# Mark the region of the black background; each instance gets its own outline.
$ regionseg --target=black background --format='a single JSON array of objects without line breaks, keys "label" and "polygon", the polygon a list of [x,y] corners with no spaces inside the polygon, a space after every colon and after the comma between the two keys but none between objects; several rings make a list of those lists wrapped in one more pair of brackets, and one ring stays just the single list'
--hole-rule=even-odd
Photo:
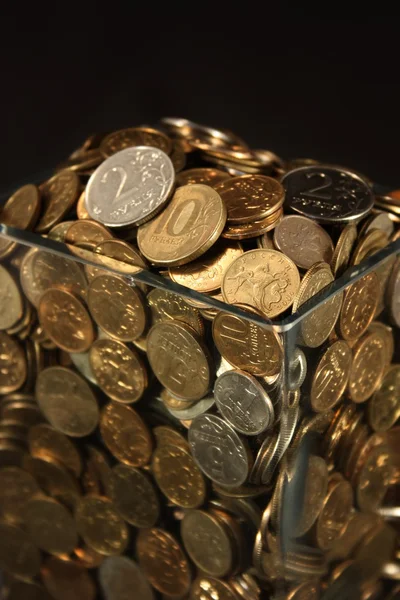
[{"label": "black background", "polygon": [[217,8],[199,4],[171,5],[146,4],[142,9],[137,4],[109,2],[104,9],[102,4],[58,7],[55,13],[27,14],[25,4],[8,7],[2,19],[0,76],[1,97],[0,189],[7,193],[22,182],[39,179],[84,140],[88,133],[144,123],[154,124],[160,116],[182,116],[214,126],[230,128],[254,146],[268,148],[285,157],[314,157],[352,167],[389,186],[400,187],[399,158],[399,128],[400,86],[398,18],[378,18],[362,21],[325,20],[302,14],[264,14],[247,2],[239,12],[233,3]]}]

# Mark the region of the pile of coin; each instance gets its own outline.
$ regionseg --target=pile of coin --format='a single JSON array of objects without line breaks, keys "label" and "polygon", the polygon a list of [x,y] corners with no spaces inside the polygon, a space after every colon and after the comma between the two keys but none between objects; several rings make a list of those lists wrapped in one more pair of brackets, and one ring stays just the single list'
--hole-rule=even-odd
[{"label": "pile of coin", "polygon": [[[0,235],[0,564],[5,599],[108,600],[141,599],[240,600],[344,598],[399,598],[398,491],[400,483],[400,374],[399,353],[400,301],[399,218],[397,194],[376,197],[371,182],[363,175],[307,158],[284,161],[268,150],[251,148],[231,131],[213,129],[183,119],[167,118],[157,128],[137,127],[89,137],[57,170],[50,180],[20,187],[0,210],[0,223],[39,234],[34,248]],[[360,272],[366,260],[392,243],[380,263]],[[345,287],[327,288],[350,267],[354,267]],[[323,300],[306,310],[318,292]]]}]

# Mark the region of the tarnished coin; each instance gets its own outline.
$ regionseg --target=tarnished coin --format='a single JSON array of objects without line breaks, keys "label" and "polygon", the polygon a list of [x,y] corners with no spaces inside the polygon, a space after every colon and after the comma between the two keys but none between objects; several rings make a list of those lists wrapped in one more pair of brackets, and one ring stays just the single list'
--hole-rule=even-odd
[{"label": "tarnished coin", "polygon": [[70,512],[60,503],[50,498],[43,496],[39,496],[30,500],[25,507],[25,523],[28,532],[31,538],[40,549],[51,554],[69,554],[78,545],[78,537],[74,519]]},{"label": "tarnished coin", "polygon": [[312,526],[320,514],[327,491],[328,487],[328,471],[326,462],[322,458],[312,455],[308,459],[308,466],[303,497],[300,512],[300,516],[295,529],[296,535],[301,536],[305,534]]},{"label": "tarnished coin", "polygon": [[114,400],[128,404],[135,402],[141,398],[147,386],[147,374],[145,366],[137,353],[121,342],[107,338],[97,340],[92,346],[90,350],[90,364],[98,384],[107,395]]},{"label": "tarnished coin", "polygon": [[35,457],[25,454],[22,465],[25,470],[26,470],[34,477],[43,492],[61,502],[70,509],[74,508],[80,496],[80,489],[76,479],[58,462],[49,456]]},{"label": "tarnished coin", "polygon": [[160,505],[156,491],[149,477],[144,473],[138,469],[122,464],[118,464],[112,468],[111,479],[111,497],[118,512],[128,523],[139,528],[145,528],[154,526],[159,516],[160,510]]},{"label": "tarnished coin", "polygon": [[387,431],[394,425],[400,416],[400,365],[391,365],[386,372],[383,378],[381,385],[371,398],[368,404],[368,420],[371,427],[374,431],[379,432]]},{"label": "tarnished coin", "polygon": [[251,465],[251,458],[246,440],[241,438],[228,423],[218,416],[203,414],[194,419],[189,430],[189,443],[194,457],[202,470],[212,481],[225,486],[239,486],[246,481]]},{"label": "tarnished coin", "polygon": [[82,469],[82,460],[78,450],[72,441],[64,434],[45,423],[39,423],[29,429],[28,438],[29,450],[32,456],[39,458],[49,456],[53,458],[73,473],[76,477],[80,476]]},{"label": "tarnished coin", "polygon": [[16,325],[23,316],[24,307],[21,293],[16,282],[11,274],[4,266],[0,265],[0,330],[6,330]]},{"label": "tarnished coin", "polygon": [[23,525],[25,516],[24,513],[25,505],[35,494],[39,492],[39,488],[37,483],[30,473],[18,467],[9,466],[0,468],[0,519],[16,525]]},{"label": "tarnished coin", "polygon": [[338,323],[341,336],[347,341],[355,340],[362,336],[368,328],[374,317],[379,298],[379,282],[375,272],[371,272],[361,278],[346,289],[344,293],[343,302]]},{"label": "tarnished coin", "polygon": [[146,316],[144,303],[140,291],[134,286],[130,285],[122,279],[116,276],[103,274],[96,277],[91,281],[88,292],[88,305],[92,316],[98,325],[110,336],[121,341],[126,342],[135,340],[143,334],[146,323]]},{"label": "tarnished coin", "polygon": [[50,288],[44,292],[40,298],[38,308],[38,314],[40,322],[48,337],[60,348],[68,352],[73,352],[77,353],[87,351],[90,347],[94,339],[94,330],[91,318],[83,303],[69,291],[56,288]]},{"label": "tarnished coin", "polygon": [[67,169],[58,173],[53,177],[41,185],[40,189],[42,197],[43,206],[42,213],[35,229],[39,233],[45,233],[52,227],[61,221],[76,201],[79,193],[80,183],[78,175],[72,171]]},{"label": "tarnished coin", "polygon": [[283,218],[274,230],[274,241],[277,248],[286,255],[293,260],[298,267],[304,269],[310,269],[315,263],[323,261],[328,264],[331,262],[333,253],[333,243],[328,233],[317,223],[311,219],[297,215],[288,215]]},{"label": "tarnished coin", "polygon": [[152,470],[157,483],[160,489],[171,502],[186,509],[196,508],[200,506],[204,503],[206,491],[206,484],[202,473],[196,464],[191,454],[182,448],[170,445],[162,445],[155,450],[152,459]]},{"label": "tarnished coin", "polygon": [[340,235],[333,254],[331,262],[331,267],[333,274],[337,277],[343,274],[347,267],[348,266],[352,250],[357,237],[357,227],[352,223],[345,226]]},{"label": "tarnished coin", "polygon": [[135,127],[115,131],[107,135],[102,141],[100,145],[100,150],[103,156],[107,158],[119,152],[128,148],[140,146],[149,147],[162,150],[165,154],[170,154],[172,147],[172,142],[170,138],[160,131],[149,127]]},{"label": "tarnished coin", "polygon": [[196,184],[203,184],[215,188],[218,184],[231,178],[231,176],[227,172],[211,168],[194,168],[190,169],[187,169],[177,175],[176,180],[177,186],[191,185]]},{"label": "tarnished coin", "polygon": [[185,324],[177,321],[161,322],[153,326],[148,334],[147,345],[148,359],[155,375],[158,379],[170,392],[179,397],[189,400],[199,400],[206,394],[210,386],[211,378],[210,361],[207,350],[196,337],[195,332]]},{"label": "tarnished coin", "polygon": [[161,149],[142,145],[118,151],[103,162],[96,170],[90,178],[86,188],[85,197],[86,208],[91,218],[109,227],[121,227],[145,222],[159,212],[168,200],[174,186],[174,167],[169,157]]},{"label": "tarnished coin", "polygon": [[388,282],[386,294],[386,302],[389,312],[391,320],[397,327],[400,327],[400,258],[397,259],[394,265]]},{"label": "tarnished coin", "polygon": [[214,391],[216,404],[219,410],[226,420],[238,431],[246,435],[257,435],[262,432],[271,427],[274,421],[274,411],[272,403],[264,389],[254,377],[243,371],[236,370],[226,372],[219,376],[215,383]]},{"label": "tarnished coin", "polygon": [[149,430],[142,419],[137,412],[130,407],[119,403],[110,403],[103,409],[100,422],[100,429],[103,440],[105,444],[113,456],[123,463],[134,467],[143,466],[149,462],[152,451],[152,442]]},{"label": "tarnished coin", "polygon": [[288,208],[297,213],[324,223],[341,223],[351,221],[356,221],[367,215],[374,205],[374,195],[367,182],[356,174],[339,168],[322,165],[300,167],[289,172],[281,179],[286,192],[285,203]]},{"label": "tarnished coin", "polygon": [[102,563],[99,570],[99,581],[105,600],[128,600],[133,595],[139,600],[154,600],[154,593],[149,583],[137,564],[125,556],[112,556],[106,558]]},{"label": "tarnished coin", "polygon": [[356,498],[359,509],[364,512],[377,512],[383,501],[390,483],[392,471],[392,467],[389,447],[384,444],[375,447],[368,453],[359,471],[356,482]]},{"label": "tarnished coin", "polygon": [[348,385],[348,391],[353,402],[360,403],[364,402],[373,395],[380,385],[385,368],[385,364],[384,341],[380,335],[376,333],[368,333],[358,341],[357,345],[353,349],[353,360]]},{"label": "tarnished coin", "polygon": [[164,529],[153,528],[140,531],[137,538],[136,547],[139,564],[145,576],[154,588],[167,596],[183,596],[189,592],[191,581],[191,573],[189,564],[181,547],[174,537]]},{"label": "tarnished coin", "polygon": [[277,316],[291,306],[298,291],[300,280],[299,272],[295,264],[280,251],[256,249],[246,252],[230,265],[224,275],[222,286],[222,292],[225,301],[232,304],[245,304],[253,306],[269,318]]},{"label": "tarnished coin", "polygon": [[226,208],[220,196],[213,188],[200,184],[179,187],[174,194],[171,201],[162,213],[150,222],[140,227],[138,233],[138,245],[145,257],[153,263],[158,265],[173,266],[186,264],[203,254],[217,241],[225,225],[226,219]]},{"label": "tarnished coin", "polygon": [[353,506],[353,492],[350,483],[341,476],[329,482],[328,492],[324,500],[322,508],[317,520],[316,527],[316,539],[318,547],[325,552],[330,549],[338,538],[342,535],[344,528],[348,522]]},{"label": "tarnished coin", "polygon": [[236,594],[227,582],[213,577],[203,575],[199,575],[192,585],[190,595],[190,600],[239,600]]},{"label": "tarnished coin", "polygon": [[195,330],[198,335],[203,335],[204,331],[204,326],[202,318],[198,309],[189,305],[181,296],[161,289],[153,288],[147,296],[147,302],[150,308],[153,325],[160,322],[167,322],[172,320],[177,321],[181,321],[185,323]]},{"label": "tarnished coin", "polygon": [[322,413],[334,407],[340,400],[346,388],[351,371],[352,359],[352,353],[350,348],[346,342],[342,340],[338,340],[332,343],[322,356],[316,366],[312,381],[310,396],[311,405],[314,411]]},{"label": "tarnished coin", "polygon": [[7,572],[23,579],[29,579],[34,577],[39,573],[41,561],[41,556],[39,551],[25,531],[14,526],[4,523],[0,523],[0,567]]},{"label": "tarnished coin", "polygon": [[[23,230],[29,230],[33,228],[39,216],[40,208],[40,196],[38,188],[32,184],[28,184],[18,189],[6,202],[0,209],[0,223]],[[17,243],[6,238],[0,237],[0,258],[7,256],[13,252],[17,247]]]},{"label": "tarnished coin", "polygon": [[91,434],[97,426],[99,418],[99,412],[96,398],[86,381],[73,371],[63,367],[56,366],[45,369],[39,373],[36,383],[36,395],[39,406],[45,416],[51,424],[56,429],[72,437],[80,437]]},{"label": "tarnished coin", "polygon": [[94,600],[96,596],[96,587],[86,568],[71,561],[59,559],[55,557],[48,557],[44,563],[41,572],[41,577],[46,588],[54,600]]},{"label": "tarnished coin", "polygon": [[127,547],[129,540],[129,533],[126,524],[116,511],[112,501],[106,498],[93,495],[89,495],[82,498],[78,504],[75,515],[77,528],[79,533],[87,544],[100,554],[107,555],[121,554]]},{"label": "tarnished coin", "polygon": [[23,350],[17,341],[5,332],[0,331],[0,394],[8,394],[17,390],[22,387],[27,377],[27,361]]}]

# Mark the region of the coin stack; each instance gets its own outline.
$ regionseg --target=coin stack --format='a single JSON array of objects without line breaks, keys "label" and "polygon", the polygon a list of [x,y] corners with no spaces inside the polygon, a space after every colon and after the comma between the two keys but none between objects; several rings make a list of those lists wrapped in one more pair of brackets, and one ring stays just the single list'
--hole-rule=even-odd
[{"label": "coin stack", "polygon": [[[137,127],[89,137],[46,181],[21,187],[7,200],[0,213],[1,224],[38,233],[36,246],[29,248],[6,236],[0,237],[0,566],[3,576],[3,599],[110,600],[141,599],[237,600],[399,597],[398,492],[400,481],[400,365],[393,361],[399,352],[400,302],[399,220],[396,195],[376,197],[366,176],[307,158],[284,161],[266,149],[255,150],[230,131],[212,129],[183,119],[167,118],[157,128]],[[345,272],[381,251],[383,261],[347,280]],[[322,299],[311,311],[306,303],[321,291]],[[327,288],[341,275],[344,287]]]}]

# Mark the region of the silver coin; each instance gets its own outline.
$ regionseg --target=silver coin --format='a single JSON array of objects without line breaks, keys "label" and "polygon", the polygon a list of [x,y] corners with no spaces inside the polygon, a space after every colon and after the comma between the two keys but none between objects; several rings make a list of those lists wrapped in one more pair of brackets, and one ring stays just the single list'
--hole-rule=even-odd
[{"label": "silver coin", "polygon": [[297,213],[324,223],[342,223],[359,220],[369,213],[374,203],[374,195],[366,181],[356,174],[343,169],[329,166],[317,165],[301,167],[288,172],[281,180],[286,192],[286,197],[285,201],[286,207]]},{"label": "silver coin", "polygon": [[124,556],[108,556],[102,563],[99,569],[99,581],[105,600],[130,600],[134,597],[143,600],[154,600],[154,593],[150,585],[137,564],[132,560]]},{"label": "silver coin", "polygon": [[271,452],[261,473],[261,484],[269,484],[278,465],[289,447],[297,425],[300,412],[298,404],[287,409],[282,415],[280,429],[277,440],[273,448],[271,448]]},{"label": "silver coin", "polygon": [[201,469],[211,480],[221,485],[230,486],[239,486],[246,481],[249,471],[249,453],[246,443],[234,430],[229,424],[220,417],[214,415],[204,414],[193,420],[189,430],[188,439],[193,456]]},{"label": "silver coin", "polygon": [[219,376],[216,381],[214,391],[216,404],[223,417],[231,424],[234,429],[246,435],[257,435],[262,432],[271,427],[274,421],[274,409],[272,403],[264,389],[255,378],[243,371],[237,370],[228,371]]},{"label": "silver coin", "polygon": [[200,400],[186,409],[178,410],[173,410],[167,407],[166,407],[169,412],[176,418],[180,420],[191,420],[204,413],[208,410],[214,405],[215,401],[214,396],[210,396]]},{"label": "silver coin", "polygon": [[109,227],[122,227],[135,224],[140,225],[156,215],[163,207],[169,198],[173,188],[175,176],[174,168],[170,159],[162,150],[148,146],[138,146],[121,150],[104,161],[91,176],[85,192],[85,204],[90,217]]},{"label": "silver coin", "polygon": [[304,352],[300,348],[296,347],[294,351],[293,356],[290,360],[289,365],[289,378],[288,387],[290,391],[294,391],[300,388],[304,381],[306,377],[307,371],[307,361]]}]

